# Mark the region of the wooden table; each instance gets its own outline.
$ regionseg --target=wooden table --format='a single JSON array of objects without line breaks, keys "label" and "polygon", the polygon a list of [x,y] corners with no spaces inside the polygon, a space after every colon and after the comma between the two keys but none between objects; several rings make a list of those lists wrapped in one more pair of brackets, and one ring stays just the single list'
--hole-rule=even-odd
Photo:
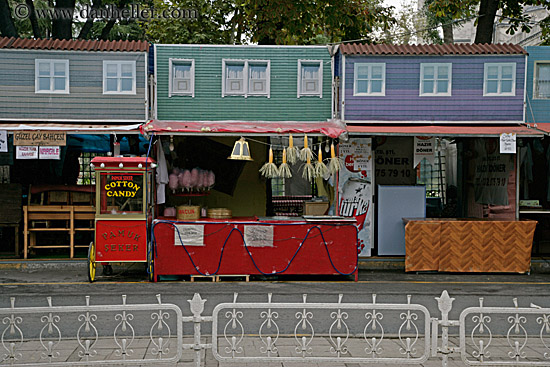
[{"label": "wooden table", "polygon": [[477,272],[507,272],[526,273],[530,271],[531,253],[534,233],[537,222],[532,220],[515,220],[511,221],[487,219],[424,218],[403,218],[406,223],[405,232],[406,252],[405,271]]},{"label": "wooden table", "polygon": [[[75,244],[74,238],[77,231],[94,231],[95,208],[91,206],[81,205],[29,205],[23,206],[24,222],[24,258],[27,259],[29,251],[33,249],[60,248],[68,248],[70,251],[70,258],[74,258],[74,251],[75,247],[88,247],[88,244]],[[69,243],[64,245],[40,245],[36,243],[36,232],[67,232],[69,235]],[[65,227],[50,227],[51,221],[65,221]],[[86,221],[90,224],[86,226],[77,226],[75,221]],[[39,222],[45,227],[36,227],[32,224],[37,224]]]}]

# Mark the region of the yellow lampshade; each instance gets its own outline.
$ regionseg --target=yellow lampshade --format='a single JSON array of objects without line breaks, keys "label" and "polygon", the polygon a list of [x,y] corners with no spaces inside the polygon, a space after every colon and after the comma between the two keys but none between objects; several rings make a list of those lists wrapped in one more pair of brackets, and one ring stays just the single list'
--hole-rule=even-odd
[{"label": "yellow lampshade", "polygon": [[251,159],[250,151],[248,143],[245,139],[241,137],[238,141],[235,142],[233,150],[231,156],[227,159],[240,160],[253,161],[252,157]]}]

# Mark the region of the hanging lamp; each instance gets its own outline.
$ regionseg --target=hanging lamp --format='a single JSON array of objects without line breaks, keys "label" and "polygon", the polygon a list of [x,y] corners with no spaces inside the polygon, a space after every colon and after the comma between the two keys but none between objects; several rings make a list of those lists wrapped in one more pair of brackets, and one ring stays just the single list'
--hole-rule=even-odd
[{"label": "hanging lamp", "polygon": [[251,158],[249,146],[247,141],[242,137],[240,139],[235,142],[232,152],[229,158],[227,159],[238,160],[253,161],[253,159]]}]

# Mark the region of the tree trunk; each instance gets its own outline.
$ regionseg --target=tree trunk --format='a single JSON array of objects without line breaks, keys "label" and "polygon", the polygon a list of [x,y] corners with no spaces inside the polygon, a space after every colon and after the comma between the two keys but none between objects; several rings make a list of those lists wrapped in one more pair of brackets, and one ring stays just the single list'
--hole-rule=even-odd
[{"label": "tree trunk", "polygon": [[493,39],[494,21],[498,8],[499,0],[481,0],[479,14],[478,23],[476,31],[476,35],[474,43],[492,43]]},{"label": "tree trunk", "polygon": [[7,37],[17,37],[19,36],[12,18],[11,15],[12,13],[7,0],[0,0],[0,35]]},{"label": "tree trunk", "polygon": [[43,36],[36,16],[35,11],[33,0],[26,0],[25,2],[28,7],[29,11],[29,18],[33,32],[34,37],[37,38],[43,38]]},{"label": "tree trunk", "polygon": [[[94,18],[89,16],[89,14],[88,13],[88,17],[78,36],[78,39],[88,39],[88,35],[93,26]],[[102,1],[100,0],[94,0],[91,9],[95,10],[100,8]]]},{"label": "tree trunk", "polygon": [[52,19],[52,38],[57,39],[62,39],[67,40],[72,39],[72,17],[74,12],[75,4],[75,0],[56,0],[54,9],[57,13],[57,19]]},{"label": "tree trunk", "polygon": [[109,19],[108,21],[103,28],[101,34],[100,39],[103,40],[108,40],[109,34],[116,22],[116,18],[112,19]]},{"label": "tree trunk", "polygon": [[443,34],[443,43],[446,44],[453,44],[454,42],[453,28],[452,24],[444,24],[443,26],[442,24]]}]

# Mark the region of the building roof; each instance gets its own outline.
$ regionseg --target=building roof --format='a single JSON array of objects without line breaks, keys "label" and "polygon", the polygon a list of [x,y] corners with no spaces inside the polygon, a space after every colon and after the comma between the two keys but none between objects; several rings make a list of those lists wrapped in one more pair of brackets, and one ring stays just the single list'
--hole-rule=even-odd
[{"label": "building roof", "polygon": [[128,52],[147,52],[149,49],[149,43],[145,41],[123,41],[87,40],[69,40],[47,39],[31,39],[8,37],[0,37],[0,49],[22,49],[45,50],[87,51],[105,51]]},{"label": "building roof", "polygon": [[440,55],[479,55],[502,54],[519,54],[526,55],[528,54],[521,46],[513,44],[446,44],[440,45],[436,44],[420,45],[398,45],[376,44],[362,44],[353,43],[349,44],[342,44],[339,49],[342,54],[347,55]]}]

